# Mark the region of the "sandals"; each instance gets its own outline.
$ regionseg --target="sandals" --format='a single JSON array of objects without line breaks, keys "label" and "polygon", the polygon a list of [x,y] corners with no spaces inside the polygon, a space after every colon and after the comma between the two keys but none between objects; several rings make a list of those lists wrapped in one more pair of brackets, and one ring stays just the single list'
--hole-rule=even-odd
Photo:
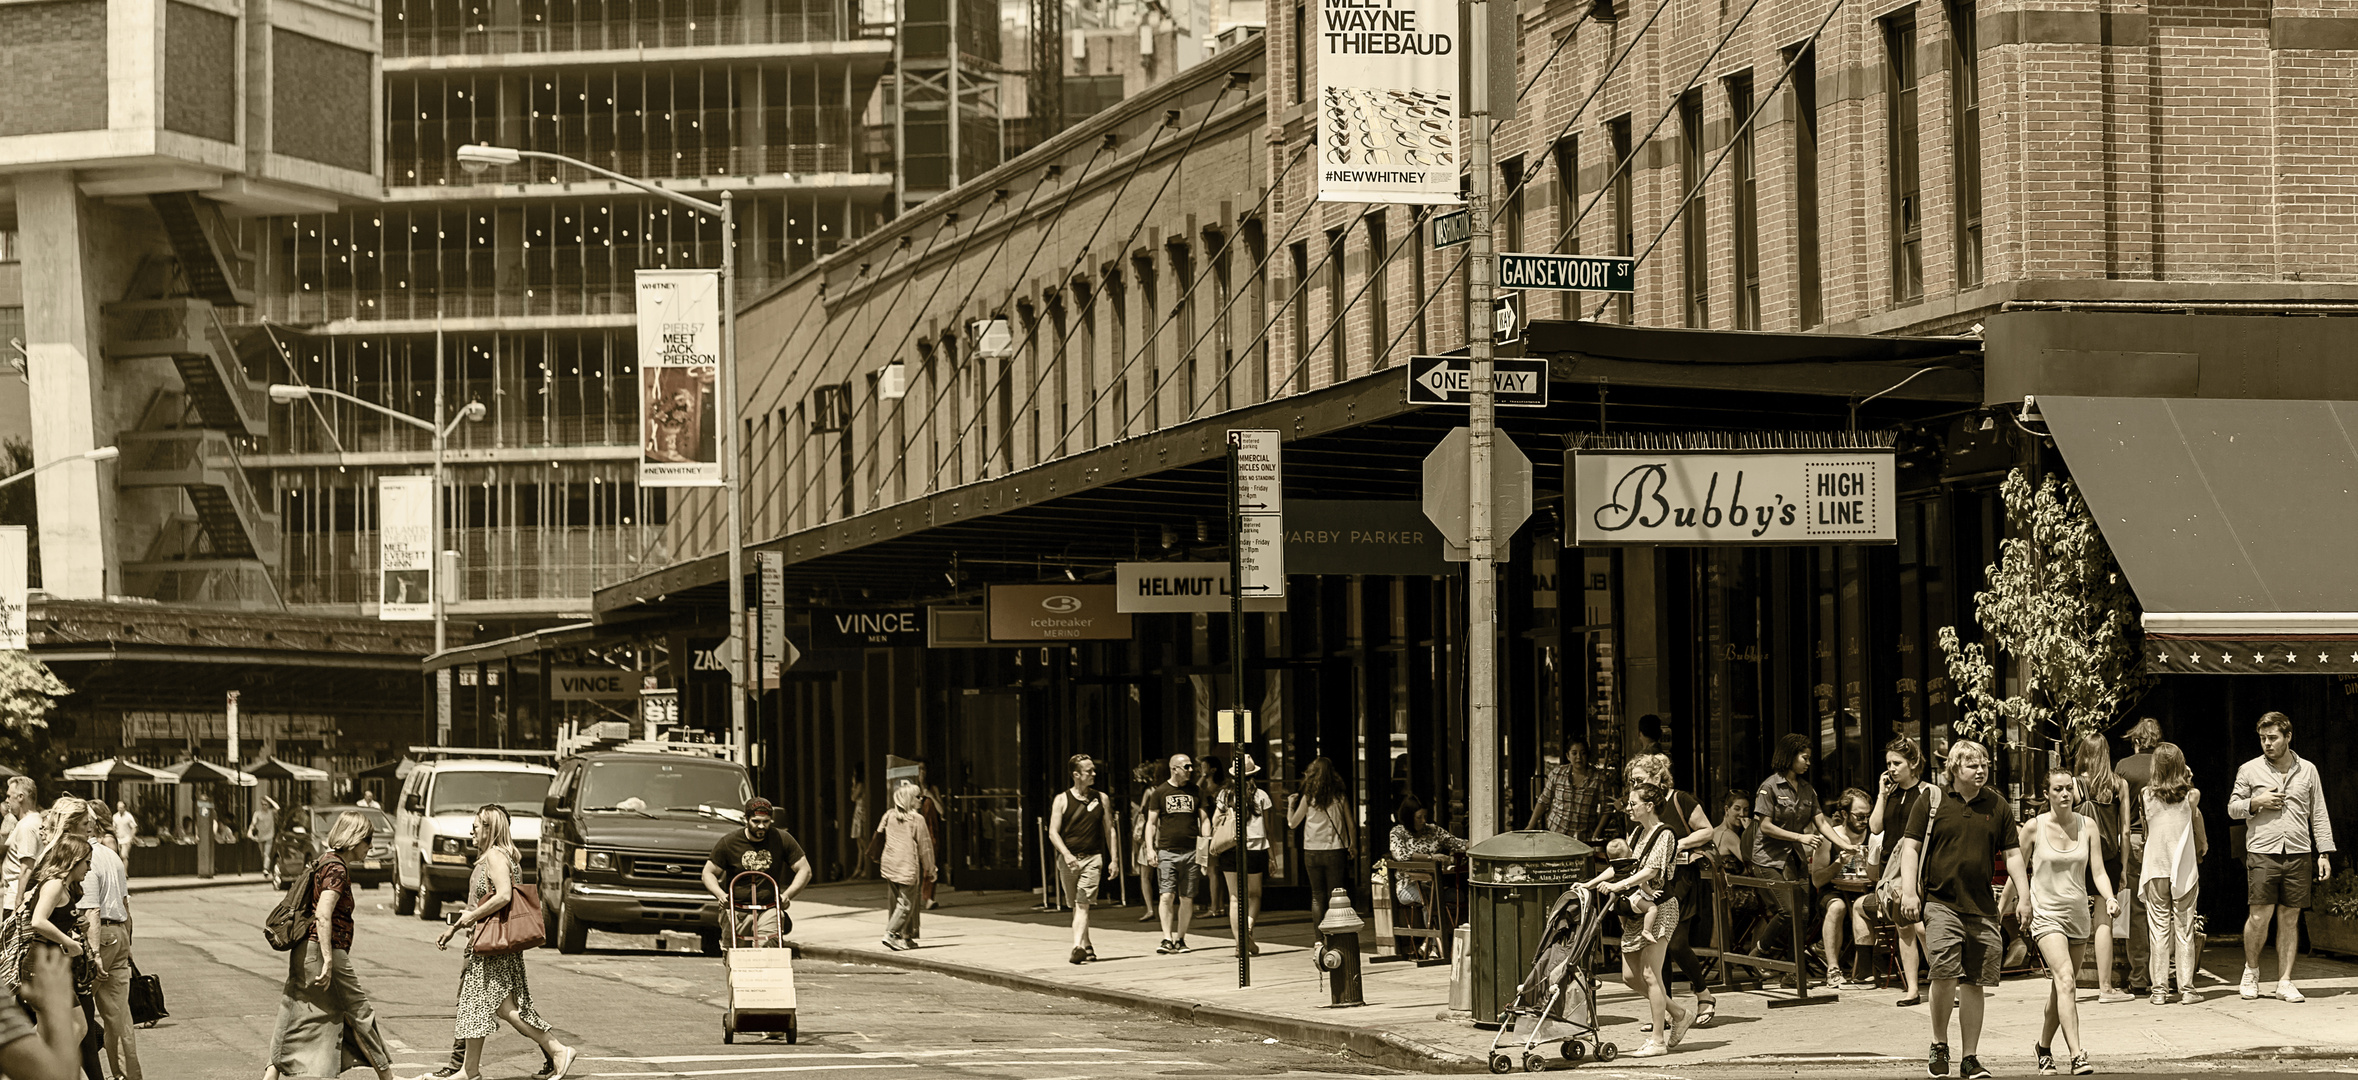
[{"label": "sandals", "polygon": [[1706,1028],[1710,1026],[1715,1017],[1716,1009],[1716,999],[1698,1002],[1698,1011],[1690,1026],[1692,1028]]}]

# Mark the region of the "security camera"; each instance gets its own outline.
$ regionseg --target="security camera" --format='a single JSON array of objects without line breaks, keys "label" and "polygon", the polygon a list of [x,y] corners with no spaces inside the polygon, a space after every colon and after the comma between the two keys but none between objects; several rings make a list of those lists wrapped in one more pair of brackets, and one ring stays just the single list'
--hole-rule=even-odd
[{"label": "security camera", "polygon": [[521,152],[515,149],[479,144],[467,144],[456,150],[456,158],[463,169],[471,175],[480,175],[491,167],[513,165],[521,161]]}]

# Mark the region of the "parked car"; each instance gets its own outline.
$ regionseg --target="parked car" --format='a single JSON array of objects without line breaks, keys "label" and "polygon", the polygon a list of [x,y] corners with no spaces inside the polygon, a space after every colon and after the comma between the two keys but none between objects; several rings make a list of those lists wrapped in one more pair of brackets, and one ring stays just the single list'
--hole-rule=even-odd
[{"label": "parked car", "polygon": [[513,838],[523,857],[525,882],[534,882],[543,803],[556,770],[545,765],[509,760],[452,758],[422,760],[406,779],[394,814],[393,857],[396,913],[437,921],[445,900],[462,900],[472,861],[472,822],[480,806],[497,802],[510,813]]},{"label": "parked car", "polygon": [[394,880],[393,859],[394,820],[382,810],[349,804],[331,804],[299,808],[279,831],[273,843],[273,855],[266,860],[266,872],[273,887],[283,890],[325,852],[325,838],[339,817],[346,812],[359,813],[370,821],[374,831],[364,859],[348,867],[352,883],[370,889]]},{"label": "parked car", "polygon": [[561,952],[580,953],[591,929],[628,934],[694,931],[708,955],[720,955],[719,908],[701,884],[702,870],[714,847],[743,821],[742,809],[753,793],[745,767],[716,757],[716,747],[700,744],[635,743],[622,749],[581,754],[561,761],[543,808],[542,894],[552,941]]}]

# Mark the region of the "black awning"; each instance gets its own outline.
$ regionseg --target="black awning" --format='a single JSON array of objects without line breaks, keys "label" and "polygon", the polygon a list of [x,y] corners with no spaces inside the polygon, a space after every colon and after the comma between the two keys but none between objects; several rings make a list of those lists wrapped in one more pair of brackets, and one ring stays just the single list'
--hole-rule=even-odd
[{"label": "black awning", "polygon": [[[2358,634],[2358,561],[2350,558],[2351,539],[2358,533],[2358,402],[2069,397],[2040,397],[2035,404],[2143,607],[2148,635],[2207,639],[2220,646],[2241,641],[2246,653],[2268,654],[2268,645]],[[2301,665],[2299,649],[2278,648],[2293,654],[2292,670],[2328,670],[2323,664]],[[2200,670],[2258,670],[2246,663]],[[2358,669],[2343,647],[2341,670]]]}]

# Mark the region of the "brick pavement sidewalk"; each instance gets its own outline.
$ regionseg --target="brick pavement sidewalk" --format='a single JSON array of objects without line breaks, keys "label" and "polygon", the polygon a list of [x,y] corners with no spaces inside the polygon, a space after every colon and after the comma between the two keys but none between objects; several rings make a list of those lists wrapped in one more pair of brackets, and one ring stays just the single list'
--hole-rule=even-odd
[{"label": "brick pavement sidewalk", "polygon": [[[1305,912],[1268,912],[1258,930],[1263,954],[1253,959],[1251,988],[1236,987],[1237,964],[1224,920],[1198,920],[1189,935],[1191,954],[1157,956],[1158,925],[1139,921],[1140,906],[1097,908],[1092,931],[1100,962],[1069,965],[1069,913],[1034,912],[1036,893],[939,891],[942,908],[925,913],[920,949],[895,953],[881,945],[886,897],[880,882],[810,888],[795,904],[793,941],[812,962],[854,961],[930,969],[1005,986],[1112,1003],[1282,1039],[1344,1048],[1384,1064],[1428,1071],[1481,1071],[1492,1032],[1446,1018],[1449,968],[1394,962],[1365,965],[1365,1007],[1334,1009],[1308,955],[1313,936]],[[2304,955],[2298,976],[2309,1002],[2241,1001],[2232,985],[2210,983],[2195,1005],[2099,1004],[2086,984],[2078,997],[2087,1046],[2094,1060],[2358,1056],[2358,964]],[[1786,994],[1721,993],[1716,1024],[1692,1032],[1674,1053],[1624,1066],[1903,1061],[1916,1068],[1930,1036],[1926,1007],[1894,1008],[1895,990],[1851,990],[1830,1004],[1770,1010],[1769,1000]],[[2044,979],[2011,978],[1991,995],[1981,1058],[2000,1074],[2027,1075],[2047,993]],[[1604,981],[1599,1006],[1606,1037],[1626,1051],[1643,1042],[1643,1006],[1615,978]],[[2230,976],[2240,975],[2240,958],[2231,939],[2206,953],[2205,969]],[[1372,934],[1363,934],[1363,954],[1372,956]],[[2273,986],[2273,958],[2262,969]]]}]

